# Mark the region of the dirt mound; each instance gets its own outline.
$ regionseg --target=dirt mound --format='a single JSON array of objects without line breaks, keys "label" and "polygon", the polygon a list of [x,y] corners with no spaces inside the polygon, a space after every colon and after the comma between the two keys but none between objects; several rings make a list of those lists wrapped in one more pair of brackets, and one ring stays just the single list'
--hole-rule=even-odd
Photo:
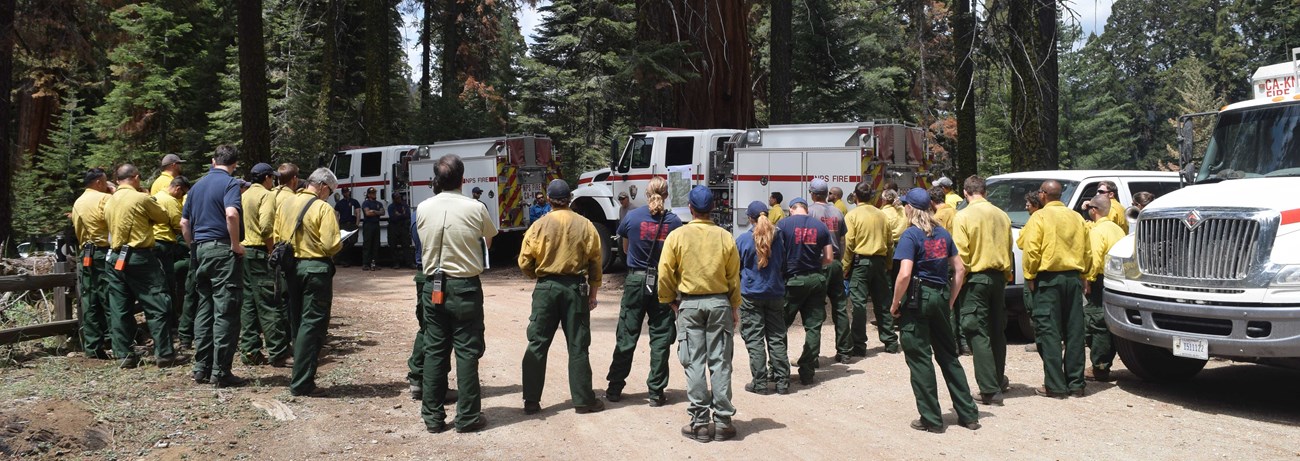
[{"label": "dirt mound", "polygon": [[99,427],[92,414],[74,403],[63,401],[40,401],[4,412],[5,416],[0,416],[0,455],[16,457],[37,457],[58,456],[100,450],[108,446],[112,436],[110,432]]}]

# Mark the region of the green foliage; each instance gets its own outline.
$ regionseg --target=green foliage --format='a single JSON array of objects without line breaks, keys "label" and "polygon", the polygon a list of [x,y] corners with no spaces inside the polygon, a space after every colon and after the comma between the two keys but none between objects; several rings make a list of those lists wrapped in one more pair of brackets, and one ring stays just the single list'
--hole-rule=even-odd
[{"label": "green foliage", "polygon": [[87,118],[84,107],[75,94],[68,97],[62,109],[62,114],[50,135],[48,143],[41,147],[27,167],[16,175],[15,186],[14,230],[17,236],[28,238],[48,237],[58,233],[70,224],[65,214],[71,207],[81,187],[82,174],[86,168],[84,154],[92,137],[87,125]]},{"label": "green foliage", "polygon": [[1119,92],[1117,69],[1101,53],[1094,39],[1078,50],[1068,50],[1068,44],[1074,42],[1080,31],[1079,25],[1063,25],[1062,54],[1060,60],[1060,137],[1061,167],[1067,169],[1132,169],[1138,165],[1136,136],[1131,130],[1135,108],[1132,102],[1116,99]]}]

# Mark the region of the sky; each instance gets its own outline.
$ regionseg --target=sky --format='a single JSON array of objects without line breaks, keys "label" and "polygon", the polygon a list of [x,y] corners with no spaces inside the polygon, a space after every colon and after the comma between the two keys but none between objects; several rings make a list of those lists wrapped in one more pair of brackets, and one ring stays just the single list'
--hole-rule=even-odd
[{"label": "sky", "polygon": [[[1110,14],[1114,0],[1066,0],[1069,9],[1075,13],[1082,28],[1084,38],[1094,32],[1099,35],[1104,29],[1106,21]],[[408,65],[412,68],[412,76],[418,76],[418,70],[420,63],[420,49],[418,43],[418,30],[412,25],[418,22],[419,12],[404,13],[406,26],[402,30]],[[525,5],[517,14],[521,29],[526,41],[531,45],[534,41],[532,36],[540,25],[542,15],[535,9]],[[538,6],[549,4],[548,0],[539,0]]]}]

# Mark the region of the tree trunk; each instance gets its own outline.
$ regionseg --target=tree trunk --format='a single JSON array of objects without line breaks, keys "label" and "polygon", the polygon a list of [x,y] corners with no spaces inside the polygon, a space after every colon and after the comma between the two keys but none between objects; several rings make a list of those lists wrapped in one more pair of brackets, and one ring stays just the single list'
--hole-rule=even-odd
[{"label": "tree trunk", "polygon": [[1008,23],[1011,40],[1009,48],[1012,75],[1011,116],[1011,128],[1014,138],[1010,148],[1011,163],[1027,170],[1054,170],[1059,168],[1059,152],[1057,144],[1057,71],[1055,37],[1055,0],[1017,0],[1009,2]]},{"label": "tree trunk", "polygon": [[16,0],[0,0],[0,158],[5,159],[0,165],[0,254],[7,255],[16,243],[11,241],[13,226],[13,176],[21,153],[14,151],[11,134],[12,108],[11,100],[13,67],[14,27]]},{"label": "tree trunk", "polygon": [[365,2],[365,13],[365,97],[363,111],[363,143],[370,145],[382,145],[390,142],[389,119],[390,113],[388,101],[389,63],[387,58],[390,35],[394,33],[389,15],[388,1],[370,0]]},{"label": "tree trunk", "polygon": [[791,97],[792,45],[793,36],[792,27],[792,0],[771,0],[770,29],[769,99],[769,125],[791,123],[790,101]]},{"label": "tree trunk", "polygon": [[271,161],[267,79],[263,21],[263,0],[238,0],[237,5],[238,50],[239,54],[241,120],[242,130],[242,142],[241,157],[250,164]]},{"label": "tree trunk", "polygon": [[315,145],[320,155],[328,154],[340,146],[334,134],[333,109],[334,86],[338,80],[338,45],[339,0],[330,0],[326,1],[321,37],[322,41],[321,74],[320,92],[317,97],[316,105],[315,136]]},{"label": "tree trunk", "polygon": [[976,134],[976,113],[974,80],[974,68],[977,39],[976,21],[970,0],[953,0],[954,8],[950,17],[953,32],[954,56],[957,62],[954,101],[957,123],[957,145],[954,157],[956,170],[954,181],[960,182],[965,178],[978,173],[978,165]]},{"label": "tree trunk", "polygon": [[421,21],[421,32],[419,37],[421,48],[421,63],[419,87],[420,114],[425,117],[433,108],[431,97],[432,93],[431,80],[432,50],[432,40],[435,0],[423,0],[423,13]]},{"label": "tree trunk", "polygon": [[753,125],[753,98],[750,80],[750,48],[747,29],[748,4],[742,0],[644,0],[639,3],[638,38],[664,47],[682,43],[686,55],[671,65],[676,73],[697,75],[679,83],[641,82],[657,87],[649,97],[643,98],[639,115],[643,125],[664,125],[692,129],[721,128],[746,128]]}]

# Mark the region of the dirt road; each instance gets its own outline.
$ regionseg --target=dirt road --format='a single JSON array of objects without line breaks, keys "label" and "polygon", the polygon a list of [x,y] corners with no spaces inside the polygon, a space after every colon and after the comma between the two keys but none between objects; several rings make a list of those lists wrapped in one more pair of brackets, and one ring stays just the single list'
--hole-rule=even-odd
[{"label": "dirt road", "polygon": [[[317,383],[332,390],[330,399],[292,398],[286,390],[288,370],[237,365],[235,373],[258,379],[254,387],[217,391],[188,383],[185,368],[117,371],[103,362],[58,357],[31,361],[20,368],[0,369],[0,452],[74,456],[173,459],[581,459],[752,458],[781,459],[1151,459],[1293,459],[1300,455],[1300,372],[1215,361],[1192,382],[1172,387],[1143,383],[1117,365],[1117,383],[1089,383],[1087,397],[1061,401],[1034,396],[1032,390],[1042,379],[1041,361],[1020,345],[1009,346],[1007,374],[1013,384],[1004,407],[980,406],[982,430],[962,429],[949,409],[946,434],[920,433],[907,426],[917,416],[902,355],[883,354],[872,330],[871,355],[848,365],[832,364],[834,334],[829,321],[823,335],[823,367],[814,386],[792,385],[790,396],[759,396],[742,391],[748,379],[747,356],[737,336],[734,383],[738,441],[702,444],[682,438],[678,430],[687,420],[682,371],[674,356],[666,408],[645,406],[646,339],[642,338],[624,400],[597,414],[576,415],[568,400],[565,350],[560,339],[552,346],[542,413],[528,416],[521,411],[520,361],[524,350],[532,284],[512,268],[485,274],[487,351],[480,368],[488,428],[478,434],[427,434],[419,417],[419,404],[405,396],[406,362],[416,328],[412,271],[363,272],[355,268],[339,270],[329,341]],[[621,276],[607,276],[593,320],[591,356],[597,394],[602,396],[614,340]],[[804,340],[797,325],[789,334],[795,350]],[[973,384],[970,357],[962,358]],[[55,383],[76,381],[69,392]],[[39,441],[55,449],[32,451]]]}]

